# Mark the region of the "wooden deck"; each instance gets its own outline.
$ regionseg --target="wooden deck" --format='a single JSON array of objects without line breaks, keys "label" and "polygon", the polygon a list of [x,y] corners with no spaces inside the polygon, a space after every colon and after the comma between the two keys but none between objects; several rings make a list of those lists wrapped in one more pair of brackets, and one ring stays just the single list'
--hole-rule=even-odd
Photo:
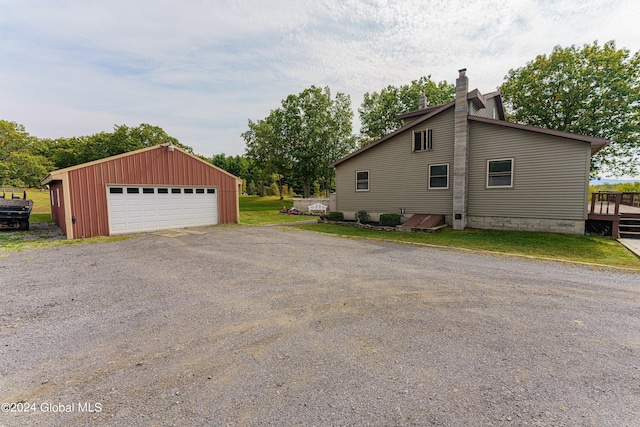
[{"label": "wooden deck", "polygon": [[[600,215],[615,215],[615,204],[610,202],[601,202],[596,202],[594,206],[595,210],[594,212],[598,213]],[[640,214],[640,207],[630,206],[620,204],[618,208],[618,215],[632,214]]]},{"label": "wooden deck", "polygon": [[640,205],[640,193],[634,192],[598,192],[592,194],[588,218],[590,220],[612,222],[612,236],[616,238],[622,237],[620,227],[623,228],[622,234],[630,235],[628,237],[640,237]]}]

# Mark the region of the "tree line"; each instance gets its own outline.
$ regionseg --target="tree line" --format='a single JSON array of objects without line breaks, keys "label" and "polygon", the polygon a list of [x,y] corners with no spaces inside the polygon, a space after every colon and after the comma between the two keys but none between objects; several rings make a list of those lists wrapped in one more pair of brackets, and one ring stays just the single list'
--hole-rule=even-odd
[{"label": "tree line", "polygon": [[[217,154],[210,158],[200,157],[244,180],[244,192],[257,195],[295,193],[306,197],[316,194],[328,194],[334,186],[334,173],[328,165],[357,148],[365,146],[402,126],[395,116],[418,109],[419,94],[425,93],[428,106],[443,104],[454,99],[455,85],[445,82],[435,82],[427,75],[397,87],[390,85],[377,92],[366,93],[358,111],[361,124],[360,134],[354,135],[352,127],[353,113],[349,96],[342,93],[331,94],[330,88],[312,86],[297,94],[289,95],[263,119],[248,120],[247,130],[241,135],[245,142],[245,154],[232,156]],[[611,143],[592,158],[590,174],[635,175],[640,174],[640,53],[616,48],[614,41],[600,45],[596,42],[579,47],[555,47],[550,55],[540,55],[522,67],[510,70],[499,88],[509,121],[608,139]],[[113,132],[103,132],[89,136],[53,139],[42,139],[29,135],[21,124],[0,120],[0,186],[36,186],[50,171],[162,143],[170,142],[192,153],[192,149],[170,136],[160,127],[144,124],[137,127],[115,126]]]}]

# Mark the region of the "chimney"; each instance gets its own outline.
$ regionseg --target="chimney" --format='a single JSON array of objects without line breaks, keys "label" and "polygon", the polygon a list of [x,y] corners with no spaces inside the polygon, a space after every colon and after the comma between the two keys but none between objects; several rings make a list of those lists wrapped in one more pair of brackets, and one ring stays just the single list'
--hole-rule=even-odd
[{"label": "chimney", "polygon": [[419,99],[419,108],[420,110],[428,108],[427,107],[427,100],[426,96],[424,92],[421,92]]},{"label": "chimney", "polygon": [[467,96],[469,91],[469,82],[466,76],[466,68],[459,69],[459,76],[456,82],[456,91],[454,121],[454,143],[453,188],[453,228],[457,230],[465,229],[467,222],[468,182],[468,167],[469,135],[467,118],[469,111]]}]

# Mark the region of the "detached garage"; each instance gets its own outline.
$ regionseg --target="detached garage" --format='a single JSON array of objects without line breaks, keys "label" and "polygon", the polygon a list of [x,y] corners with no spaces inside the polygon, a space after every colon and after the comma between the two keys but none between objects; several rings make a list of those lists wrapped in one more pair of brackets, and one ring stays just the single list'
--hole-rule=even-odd
[{"label": "detached garage", "polygon": [[233,175],[172,145],[163,144],[51,172],[41,183],[49,186],[53,221],[64,231],[69,239],[186,227],[233,223],[237,223],[239,219],[239,198],[242,188],[242,181]]}]

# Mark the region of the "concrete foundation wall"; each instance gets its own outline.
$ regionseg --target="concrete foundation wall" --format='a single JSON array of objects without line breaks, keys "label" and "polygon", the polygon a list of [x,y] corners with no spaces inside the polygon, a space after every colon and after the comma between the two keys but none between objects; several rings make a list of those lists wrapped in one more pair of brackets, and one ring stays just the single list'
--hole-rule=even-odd
[{"label": "concrete foundation wall", "polygon": [[520,218],[500,217],[490,216],[492,217],[467,216],[467,226],[471,228],[505,230],[517,230],[526,231],[549,232],[584,235],[585,231],[585,220],[566,220],[535,218]]}]

